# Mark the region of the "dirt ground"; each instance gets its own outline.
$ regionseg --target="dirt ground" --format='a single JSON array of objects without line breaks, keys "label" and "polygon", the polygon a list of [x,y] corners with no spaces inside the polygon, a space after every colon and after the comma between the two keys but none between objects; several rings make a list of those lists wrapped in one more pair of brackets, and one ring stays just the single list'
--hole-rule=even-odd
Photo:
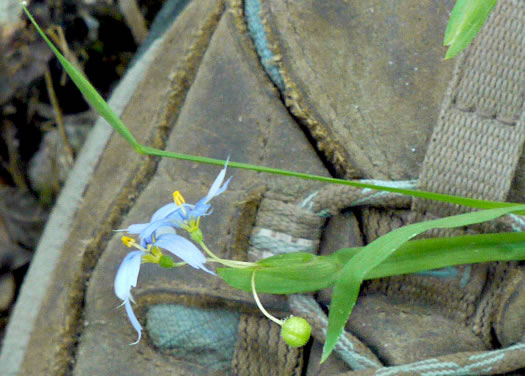
[{"label": "dirt ground", "polygon": [[[53,204],[82,145],[97,116],[88,106],[75,86],[66,76],[57,61],[23,13],[0,24],[0,145],[0,345],[20,287]],[[107,98],[122,76],[140,44],[144,40],[155,16],[162,6],[163,0],[140,1],[128,0],[30,1],[29,10],[65,56],[82,70],[103,97]]]}]

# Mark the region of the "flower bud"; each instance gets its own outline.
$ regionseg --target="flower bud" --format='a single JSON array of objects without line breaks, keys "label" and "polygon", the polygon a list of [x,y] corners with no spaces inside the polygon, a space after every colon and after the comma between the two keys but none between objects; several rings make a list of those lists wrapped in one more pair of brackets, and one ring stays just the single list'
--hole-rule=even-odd
[{"label": "flower bud", "polygon": [[164,268],[171,268],[175,266],[175,264],[173,260],[170,256],[166,255],[163,254],[160,258],[158,262],[159,265]]},{"label": "flower bud", "polygon": [[310,324],[304,318],[292,316],[285,320],[282,326],[281,332],[281,336],[286,343],[291,347],[299,347],[303,346],[307,343],[310,338],[312,328]]}]

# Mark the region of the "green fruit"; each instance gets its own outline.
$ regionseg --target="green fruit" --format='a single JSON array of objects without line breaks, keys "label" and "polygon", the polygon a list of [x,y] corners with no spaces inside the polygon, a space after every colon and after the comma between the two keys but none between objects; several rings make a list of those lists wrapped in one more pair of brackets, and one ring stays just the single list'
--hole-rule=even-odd
[{"label": "green fruit", "polygon": [[170,256],[166,255],[162,255],[160,258],[159,263],[160,266],[164,268],[171,268],[175,266],[175,264],[173,260]]},{"label": "green fruit", "polygon": [[303,346],[307,343],[310,338],[312,328],[310,324],[304,319],[300,317],[296,317],[292,316],[285,321],[282,326],[281,332],[281,336],[287,344],[291,347],[299,347]]}]

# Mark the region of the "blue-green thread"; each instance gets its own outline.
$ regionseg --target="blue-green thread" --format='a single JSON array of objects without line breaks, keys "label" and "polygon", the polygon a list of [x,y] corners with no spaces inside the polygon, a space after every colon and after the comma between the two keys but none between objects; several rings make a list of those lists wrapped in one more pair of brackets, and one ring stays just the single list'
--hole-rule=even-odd
[{"label": "blue-green thread", "polygon": [[285,85],[277,64],[275,62],[275,56],[270,49],[261,17],[261,8],[258,0],[245,0],[245,5],[244,10],[249,34],[254,43],[256,51],[265,70],[275,85],[282,91],[284,91]]},{"label": "blue-green thread", "polygon": [[203,365],[211,369],[224,371],[230,369],[237,338],[240,313],[222,309],[203,309],[176,304],[160,304],[148,307],[146,318],[146,327],[153,344],[160,349],[165,351],[177,358],[197,364]]}]

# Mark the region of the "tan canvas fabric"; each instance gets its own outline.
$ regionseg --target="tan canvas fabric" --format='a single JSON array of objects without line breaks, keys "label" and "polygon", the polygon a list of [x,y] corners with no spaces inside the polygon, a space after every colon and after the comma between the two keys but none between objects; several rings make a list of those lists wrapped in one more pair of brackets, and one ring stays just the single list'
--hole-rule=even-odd
[{"label": "tan canvas fabric", "polygon": [[[270,58],[263,59],[248,20],[247,1],[194,0],[186,7],[160,41],[143,76],[121,115],[139,141],[163,149],[324,175],[388,179],[404,187],[420,187],[441,192],[493,199],[522,196],[522,177],[513,178],[523,143],[523,1],[501,0],[484,33],[456,63],[442,61],[441,40],[453,1],[427,1],[394,5],[383,1],[286,2],[266,0],[255,13],[262,25]],[[322,365],[318,365],[326,330],[330,291],[290,297],[262,295],[263,305],[277,316],[303,315],[312,322],[314,340],[303,350],[290,349],[279,337],[279,328],[262,317],[249,294],[230,288],[218,278],[190,268],[167,270],[144,264],[134,293],[137,316],[145,328],[143,340],[134,347],[135,333],[113,292],[113,280],[119,264],[128,251],[113,230],[144,222],[178,190],[192,203],[205,194],[220,168],[138,155],[113,133],[92,161],[87,184],[76,188],[80,201],[68,212],[71,219],[58,225],[68,229],[64,242],[51,243],[57,260],[39,289],[31,271],[18,306],[35,309],[34,318],[22,331],[29,343],[8,348],[21,359],[11,374],[36,375],[174,375],[415,374],[425,372],[456,374],[493,374],[525,368],[523,352],[523,267],[515,263],[460,267],[452,277],[405,276],[367,283],[334,354]],[[326,254],[344,246],[361,246],[392,229],[415,220],[456,212],[451,208],[373,191],[314,184],[288,178],[229,169],[227,174],[234,176],[228,190],[213,201],[214,212],[200,223],[209,246],[220,256],[245,260],[295,250]],[[41,304],[32,306],[31,290],[43,291]],[[511,229],[517,222],[508,219],[500,228]],[[52,251],[40,246],[40,260]]]}]

